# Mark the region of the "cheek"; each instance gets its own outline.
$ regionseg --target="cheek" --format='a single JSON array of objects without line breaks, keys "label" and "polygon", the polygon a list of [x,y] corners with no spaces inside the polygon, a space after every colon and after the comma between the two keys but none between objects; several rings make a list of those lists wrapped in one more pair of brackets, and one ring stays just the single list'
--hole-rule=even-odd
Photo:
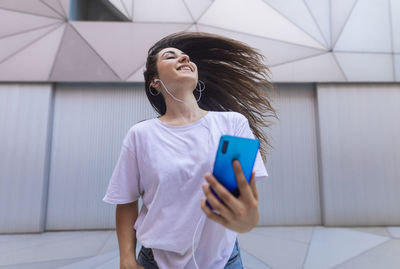
[{"label": "cheek", "polygon": [[160,76],[173,74],[175,71],[175,65],[171,63],[163,63],[158,65],[158,71]]},{"label": "cheek", "polygon": [[198,75],[198,70],[197,66],[195,66],[195,71],[197,77]]}]

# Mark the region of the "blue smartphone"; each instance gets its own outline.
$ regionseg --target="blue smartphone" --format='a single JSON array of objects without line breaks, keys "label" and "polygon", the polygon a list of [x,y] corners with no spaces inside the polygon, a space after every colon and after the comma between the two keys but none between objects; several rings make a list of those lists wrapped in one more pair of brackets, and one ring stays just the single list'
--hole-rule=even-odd
[{"label": "blue smartphone", "polygon": [[[213,169],[213,174],[216,179],[237,198],[240,194],[236,180],[236,176],[232,165],[233,160],[239,160],[242,170],[248,183],[250,181],[251,175],[260,145],[259,140],[235,136],[223,135],[220,138]],[[216,196],[219,201],[223,203],[211,186],[210,187],[212,193]],[[206,199],[206,204],[213,210],[211,205]]]}]

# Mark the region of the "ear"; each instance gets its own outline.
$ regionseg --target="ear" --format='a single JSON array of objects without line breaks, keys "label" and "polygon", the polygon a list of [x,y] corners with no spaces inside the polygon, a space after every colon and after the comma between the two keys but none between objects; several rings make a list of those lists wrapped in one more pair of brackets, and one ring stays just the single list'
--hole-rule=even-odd
[{"label": "ear", "polygon": [[150,86],[154,88],[157,88],[159,85],[159,81],[153,81],[158,78],[153,78],[151,81]]}]

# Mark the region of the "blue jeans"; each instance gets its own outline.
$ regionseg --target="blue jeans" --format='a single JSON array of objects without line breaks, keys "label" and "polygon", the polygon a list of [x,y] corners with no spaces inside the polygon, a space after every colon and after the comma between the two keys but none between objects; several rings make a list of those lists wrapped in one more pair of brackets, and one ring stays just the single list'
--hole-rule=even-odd
[{"label": "blue jeans", "polygon": [[[142,246],[138,255],[137,262],[146,269],[159,269],[157,264],[154,258],[151,248],[146,248]],[[238,240],[236,239],[234,248],[229,259],[226,264],[224,268],[225,269],[242,269],[244,268],[242,262],[240,254],[240,249],[238,245]]]}]

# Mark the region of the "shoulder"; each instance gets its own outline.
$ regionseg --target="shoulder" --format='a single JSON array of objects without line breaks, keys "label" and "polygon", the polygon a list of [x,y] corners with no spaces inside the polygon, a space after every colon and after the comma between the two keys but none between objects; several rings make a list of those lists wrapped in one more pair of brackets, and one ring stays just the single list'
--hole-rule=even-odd
[{"label": "shoulder", "polygon": [[129,131],[132,132],[141,132],[145,131],[150,128],[151,128],[153,122],[151,121],[154,121],[154,118],[152,118],[150,119],[140,120],[130,127]]},{"label": "shoulder", "polygon": [[234,130],[235,130],[242,127],[240,126],[246,125],[248,121],[246,117],[242,114],[240,112],[232,111],[227,111],[221,116],[225,117],[226,121],[231,125]]},{"label": "shoulder", "polygon": [[218,117],[223,118],[229,121],[239,122],[246,121],[247,119],[244,115],[238,112],[234,111],[214,111],[213,113]]},{"label": "shoulder", "polygon": [[147,120],[142,120],[137,122],[130,127],[127,132],[123,141],[124,145],[129,147],[130,148],[134,147],[137,138],[142,135],[145,134],[151,128],[153,119],[145,119]]},{"label": "shoulder", "polygon": [[232,116],[237,122],[241,123],[239,122],[243,122],[247,121],[247,118],[242,114],[238,112],[234,111],[232,112]]},{"label": "shoulder", "polygon": [[246,127],[247,123],[247,118],[242,114],[238,112],[234,111],[218,111],[213,113],[213,120],[215,128],[219,129],[222,133],[234,135],[240,130]]},{"label": "shoulder", "polygon": [[238,128],[238,126],[242,126],[244,124],[248,121],[246,117],[242,114],[240,112],[232,111],[214,111],[213,114],[217,121],[223,124],[228,124],[234,128]]}]

